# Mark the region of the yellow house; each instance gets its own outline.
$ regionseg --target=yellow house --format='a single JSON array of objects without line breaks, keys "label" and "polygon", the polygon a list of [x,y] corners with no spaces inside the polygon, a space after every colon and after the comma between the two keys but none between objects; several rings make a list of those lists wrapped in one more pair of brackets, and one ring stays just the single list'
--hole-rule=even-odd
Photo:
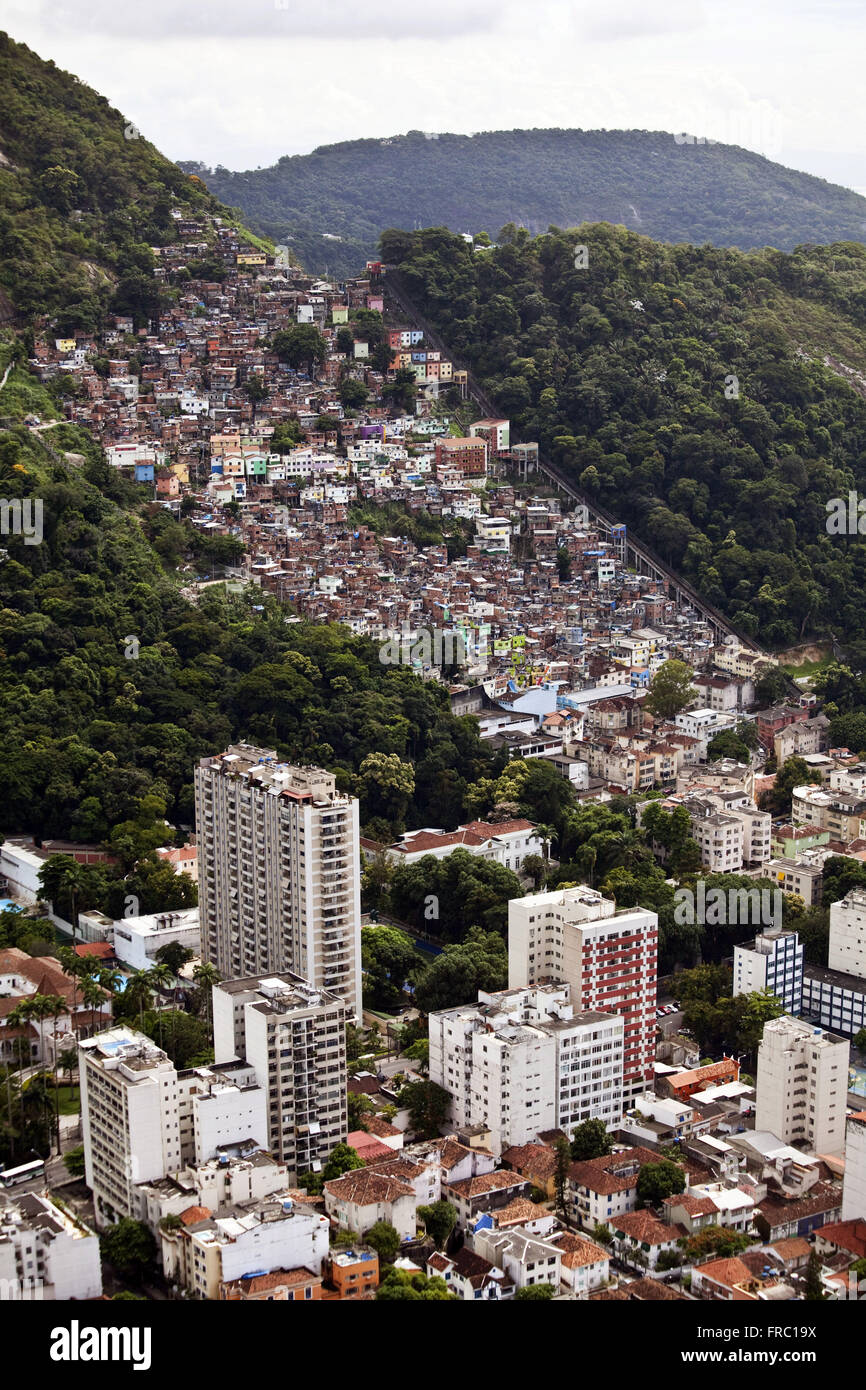
[{"label": "yellow house", "polygon": [[237,258],[237,265],[252,266],[266,266],[266,258],[265,254],[258,252],[250,253],[238,253]]}]

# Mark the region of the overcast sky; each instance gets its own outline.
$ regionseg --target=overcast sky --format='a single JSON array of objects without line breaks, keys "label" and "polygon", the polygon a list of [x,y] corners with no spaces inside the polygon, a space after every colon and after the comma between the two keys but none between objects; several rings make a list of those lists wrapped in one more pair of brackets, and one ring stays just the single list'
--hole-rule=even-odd
[{"label": "overcast sky", "polygon": [[97,88],[168,156],[243,169],[269,164],[282,155],[308,152],[321,143],[416,130],[461,132],[524,127],[639,128],[689,132],[745,146],[793,167],[866,191],[866,107],[861,69],[866,48],[866,7],[861,0],[545,0],[439,0],[425,8],[408,0],[215,0],[0,0],[0,24],[15,38]]}]

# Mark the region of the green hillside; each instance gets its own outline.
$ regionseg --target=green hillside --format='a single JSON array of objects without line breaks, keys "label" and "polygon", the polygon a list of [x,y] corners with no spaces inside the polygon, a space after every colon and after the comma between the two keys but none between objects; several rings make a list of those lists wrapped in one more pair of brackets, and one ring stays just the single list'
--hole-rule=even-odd
[{"label": "green hillside", "polygon": [[236,172],[187,161],[180,167],[203,178],[216,197],[241,209],[250,227],[291,245],[308,270],[353,273],[373,252],[382,227],[412,228],[445,225],[455,232],[486,232],[493,237],[510,221],[539,234],[551,224],[573,226],[583,222],[610,221],[663,241],[703,243],[747,249],[771,246],[789,250],[801,243],[866,239],[866,199],[851,191],[780,165],[734,145],[684,143],[668,132],[544,129],[485,132],[470,136],[443,133],[431,139],[419,130],[385,140],[366,139],[319,147],[309,155],[285,157],[269,168]]},{"label": "green hillside", "polygon": [[522,230],[497,250],[475,250],[442,228],[416,233],[389,231],[382,236],[382,252],[416,305],[439,328],[450,349],[474,368],[498,405],[591,495],[630,524],[746,632],[777,648],[809,636],[837,635],[866,653],[861,631],[866,564],[863,536],[827,535],[827,500],[866,491],[866,246],[852,242],[799,249],[792,254],[662,245],[604,223],[532,238]]},{"label": "green hillside", "polygon": [[57,331],[94,329],[106,309],[148,316],[158,308],[161,292],[151,274],[155,262],[150,248],[178,240],[173,209],[193,218],[204,211],[224,212],[200,182],[183,173],[148,142],[122,114],[88,86],[0,32],[0,274],[0,323],[23,323],[40,314],[57,315]]}]

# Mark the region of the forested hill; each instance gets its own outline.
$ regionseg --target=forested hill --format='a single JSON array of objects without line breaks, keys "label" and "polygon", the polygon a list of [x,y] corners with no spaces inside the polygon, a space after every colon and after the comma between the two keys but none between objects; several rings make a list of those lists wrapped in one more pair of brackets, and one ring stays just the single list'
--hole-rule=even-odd
[{"label": "forested hill", "polygon": [[851,242],[799,249],[791,254],[663,245],[606,223],[531,237],[522,230],[497,249],[475,249],[443,228],[414,233],[388,231],[381,239],[382,258],[398,267],[402,286],[455,353],[473,367],[520,437],[533,439],[591,495],[628,523],[744,630],[774,648],[813,635],[838,634],[866,659],[862,630],[866,559],[863,536],[828,535],[826,503],[866,484],[866,246]]},{"label": "forested hill", "polygon": [[194,218],[204,212],[228,215],[204,186],[158,152],[121,113],[88,86],[0,32],[0,312],[0,323],[22,324],[41,314],[57,315],[56,331],[92,331],[107,308],[124,313],[152,313],[159,303],[151,246],[162,246],[178,239],[173,210]]},{"label": "forested hill", "polygon": [[252,229],[289,243],[308,270],[353,273],[372,254],[382,227],[416,228],[443,224],[456,232],[486,232],[493,237],[510,221],[539,233],[550,225],[571,226],[587,221],[610,221],[664,241],[751,248],[769,246],[790,249],[801,243],[866,238],[866,199],[851,191],[788,168],[734,145],[690,144],[666,132],[544,129],[488,132],[472,135],[441,134],[432,139],[417,131],[387,139],[366,139],[319,147],[309,155],[285,157],[269,168],[236,172],[186,161],[181,167],[199,176],[222,201],[240,208]]}]

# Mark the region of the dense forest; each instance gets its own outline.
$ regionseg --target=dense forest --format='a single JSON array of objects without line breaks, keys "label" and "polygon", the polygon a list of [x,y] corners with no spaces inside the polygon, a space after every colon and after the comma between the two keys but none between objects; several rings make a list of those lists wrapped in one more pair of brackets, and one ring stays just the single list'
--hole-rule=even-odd
[{"label": "dense forest", "polygon": [[663,245],[618,227],[600,223],[531,237],[525,229],[504,228],[497,248],[473,246],[444,229],[384,232],[380,248],[413,301],[441,332],[450,350],[473,368],[521,438],[534,439],[586,492],[630,525],[747,633],[776,648],[810,636],[837,635],[863,666],[862,614],[866,559],[862,535],[828,534],[827,501],[866,487],[866,246],[852,242],[799,248],[791,254]]},{"label": "dense forest", "polygon": [[309,155],[285,157],[269,168],[235,172],[186,161],[180,167],[201,178],[218,198],[241,209],[249,226],[291,246],[309,271],[354,274],[373,253],[383,226],[406,228],[445,225],[455,232],[495,233],[511,220],[538,234],[551,223],[563,226],[607,220],[664,241],[703,243],[747,249],[772,246],[790,250],[799,243],[862,239],[866,236],[866,199],[847,189],[787,168],[735,145],[690,143],[667,132],[602,130],[538,129],[427,136],[419,130],[388,139],[356,140],[317,148]]},{"label": "dense forest", "polygon": [[0,322],[24,322],[36,315],[54,314],[57,332],[94,331],[106,311],[152,314],[158,310],[162,293],[151,272],[156,262],[151,248],[178,240],[173,210],[194,218],[207,210],[235,221],[198,180],[190,177],[158,152],[125,117],[90,87],[0,32],[0,85],[4,94],[0,119]]},{"label": "dense forest", "polygon": [[[191,527],[146,500],[146,493],[116,476],[87,432],[62,425],[52,431],[53,449],[85,454],[84,467],[57,465],[37,439],[23,424],[0,435],[0,483],[5,497],[43,500],[43,542],[28,546],[25,536],[4,536],[5,557],[0,565],[0,829],[99,842],[139,815],[142,798],[157,796],[172,824],[193,824],[192,771],[196,759],[240,737],[275,748],[287,758],[330,766],[344,787],[362,796],[362,816],[373,832],[391,835],[406,825],[455,824],[462,814],[466,789],[493,764],[473,720],[452,717],[445,688],[423,683],[404,669],[382,666],[376,645],[336,625],[286,624],[286,609],[258,589],[234,598],[221,587],[203,592],[196,606],[181,597],[182,565],[201,562],[201,539]],[[4,413],[53,415],[51,399],[18,367],[3,392]]]}]

